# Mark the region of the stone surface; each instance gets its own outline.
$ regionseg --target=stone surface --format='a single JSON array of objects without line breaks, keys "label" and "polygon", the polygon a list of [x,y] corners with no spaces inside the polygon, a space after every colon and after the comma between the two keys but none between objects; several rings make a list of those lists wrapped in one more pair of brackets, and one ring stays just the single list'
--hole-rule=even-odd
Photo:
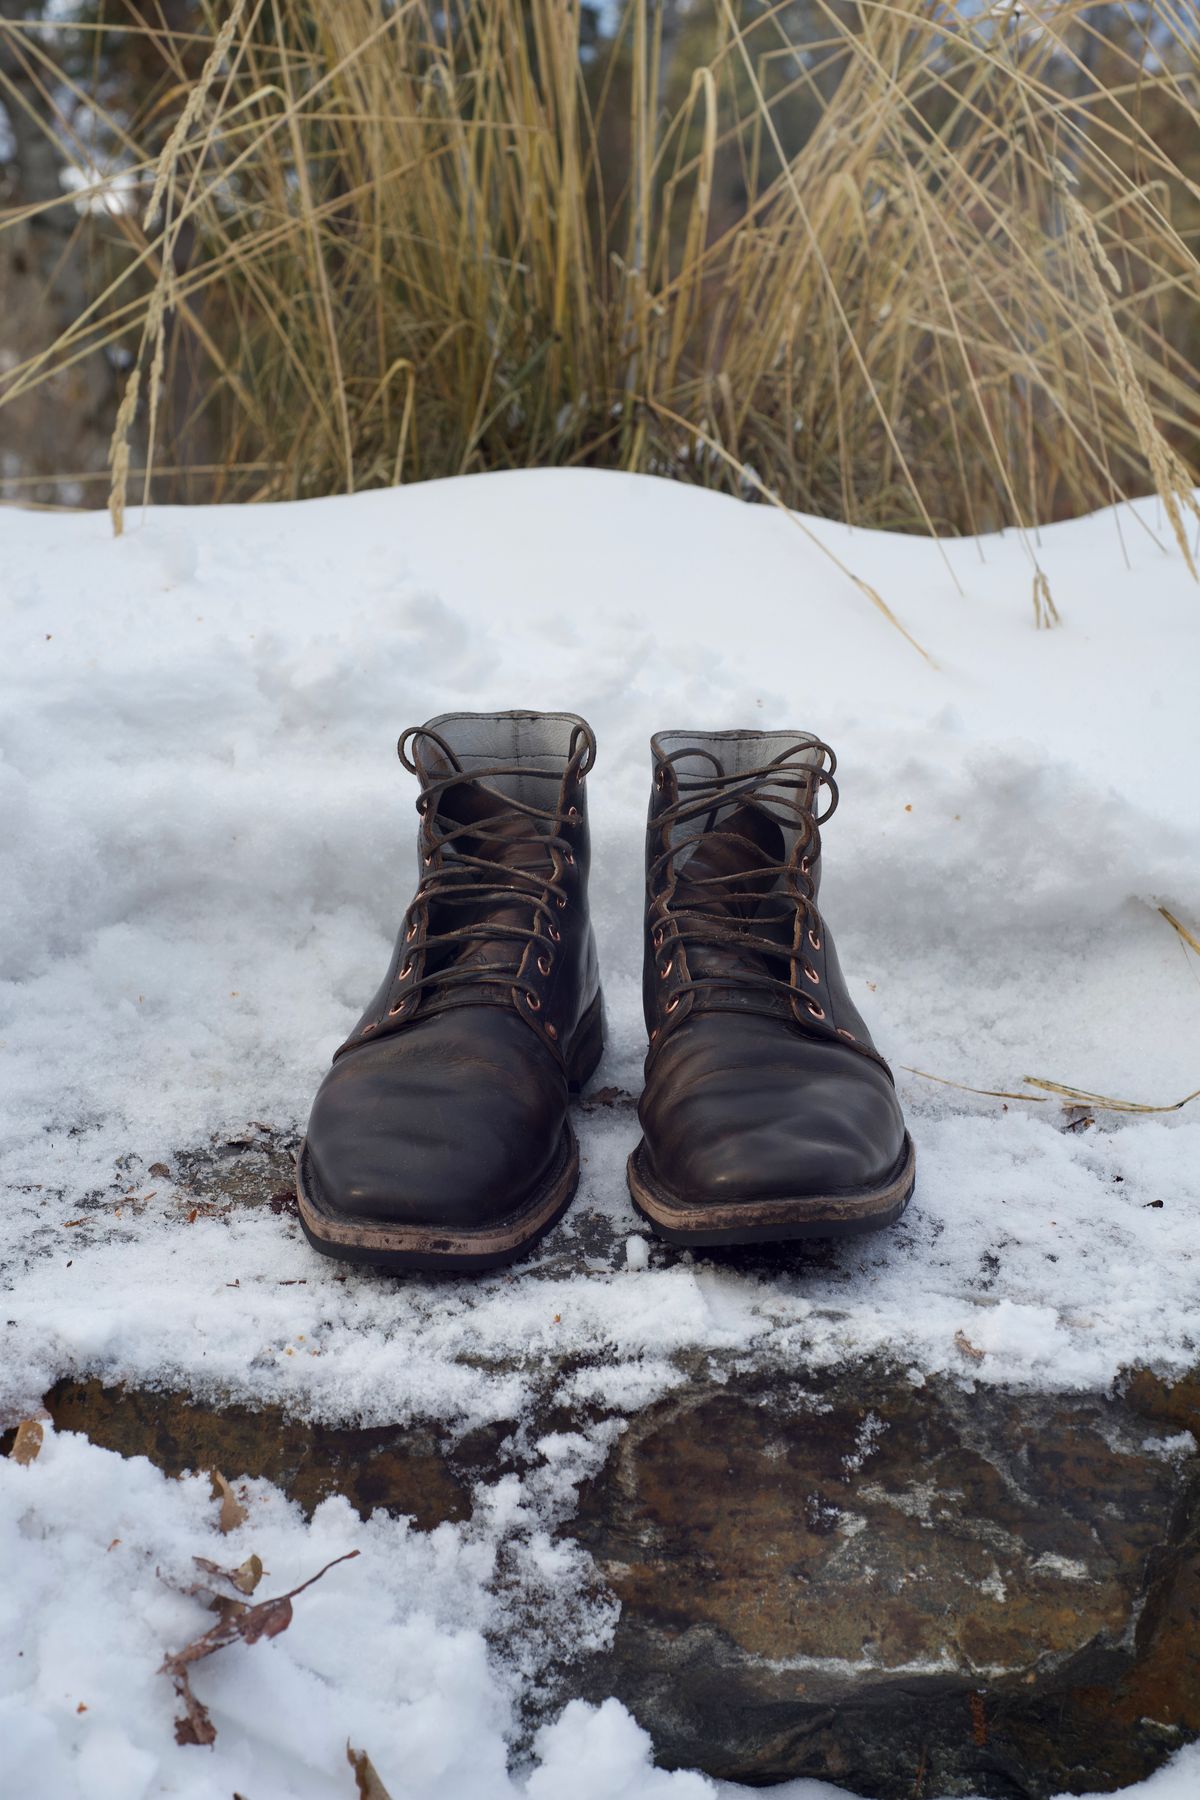
[{"label": "stone surface", "polygon": [[1014,1396],[861,1369],[785,1383],[757,1371],[719,1387],[697,1382],[633,1420],[571,1525],[623,1606],[613,1648],[587,1674],[588,1693],[615,1692],[651,1727],[664,1762],[764,1782],[807,1773],[891,1800],[966,1793],[1026,1797],[1114,1788],[1144,1775],[1200,1727],[1200,1480],[1194,1442],[1180,1431],[1197,1423],[1195,1385],[1171,1392],[1143,1376],[1122,1398]]},{"label": "stone surface", "polygon": [[[704,1361],[678,1390],[630,1419],[563,1531],[585,1547],[622,1610],[611,1647],[551,1676],[540,1696],[551,1707],[569,1692],[620,1696],[653,1734],[661,1761],[761,1784],[808,1774],[887,1800],[974,1793],[1010,1800],[1113,1789],[1144,1775],[1200,1730],[1200,1456],[1200,1378],[1169,1385],[1141,1372],[1116,1395],[1022,1395],[931,1380],[916,1386],[903,1372],[867,1365],[798,1378],[795,1372]],[[501,1425],[449,1444],[430,1426],[358,1428],[309,1425],[277,1413],[63,1380],[46,1397],[54,1423],[125,1454],[145,1454],[171,1473],[188,1467],[269,1476],[307,1508],[340,1491],[364,1514],[381,1505],[411,1514],[421,1530],[470,1516],[472,1483],[504,1473],[515,1442]],[[557,1415],[535,1422],[525,1441],[571,1422]]]},{"label": "stone surface", "polygon": [[145,1455],[166,1473],[219,1471],[231,1478],[247,1474],[273,1481],[309,1514],[328,1496],[342,1493],[364,1518],[378,1507],[410,1515],[419,1529],[428,1530],[445,1521],[460,1522],[471,1513],[471,1486],[485,1468],[490,1479],[504,1471],[501,1430],[479,1430],[449,1447],[430,1426],[338,1427],[290,1418],[278,1408],[251,1409],[238,1404],[208,1405],[177,1393],[106,1386],[95,1380],[59,1381],[44,1399],[56,1429],[79,1431],[96,1444],[126,1456]]}]

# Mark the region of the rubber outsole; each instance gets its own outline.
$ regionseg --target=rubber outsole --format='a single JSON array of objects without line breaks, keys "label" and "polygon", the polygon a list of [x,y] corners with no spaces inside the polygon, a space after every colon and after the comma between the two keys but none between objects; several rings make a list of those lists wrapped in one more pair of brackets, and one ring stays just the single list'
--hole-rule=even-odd
[{"label": "rubber outsole", "polygon": [[[569,1120],[564,1121],[558,1148],[551,1166],[516,1212],[482,1226],[451,1229],[436,1223],[382,1221],[340,1213],[324,1205],[312,1168],[306,1140],[301,1144],[296,1167],[296,1192],[301,1226],[312,1248],[335,1259],[401,1272],[472,1273],[510,1264],[531,1250],[561,1219],[574,1195],[579,1175],[579,1147]],[[594,1072],[603,1050],[603,1002],[599,992],[580,1022],[567,1054],[568,1081],[572,1092],[583,1086]]]},{"label": "rubber outsole", "polygon": [[890,1226],[902,1216],[915,1187],[915,1149],[907,1133],[901,1157],[886,1181],[878,1187],[825,1195],[807,1195],[767,1200],[731,1200],[718,1203],[692,1203],[663,1189],[644,1167],[644,1139],[629,1157],[627,1168],[629,1190],[636,1209],[661,1239],[679,1247],[703,1248],[849,1236]]}]

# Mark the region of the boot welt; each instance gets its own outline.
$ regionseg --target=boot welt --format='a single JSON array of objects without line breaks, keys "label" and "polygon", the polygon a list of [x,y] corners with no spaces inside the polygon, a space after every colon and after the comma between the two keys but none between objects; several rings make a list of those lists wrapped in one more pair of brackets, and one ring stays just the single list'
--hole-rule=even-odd
[{"label": "boot welt", "polygon": [[896,1222],[905,1210],[915,1185],[915,1150],[908,1134],[897,1166],[880,1187],[829,1194],[709,1203],[689,1203],[685,1197],[671,1194],[649,1173],[644,1161],[644,1140],[629,1157],[627,1168],[628,1185],[635,1207],[664,1241],[681,1246],[701,1248],[811,1238],[840,1237],[885,1227]]},{"label": "boot welt", "polygon": [[397,1271],[472,1272],[510,1263],[534,1246],[559,1221],[574,1194],[578,1182],[579,1156],[577,1141],[569,1122],[564,1121],[558,1152],[550,1168],[518,1211],[482,1226],[449,1228],[435,1223],[388,1222],[335,1213],[324,1206],[314,1179],[305,1141],[297,1161],[296,1190],[301,1224],[311,1245],[324,1254],[347,1261],[372,1264]]}]

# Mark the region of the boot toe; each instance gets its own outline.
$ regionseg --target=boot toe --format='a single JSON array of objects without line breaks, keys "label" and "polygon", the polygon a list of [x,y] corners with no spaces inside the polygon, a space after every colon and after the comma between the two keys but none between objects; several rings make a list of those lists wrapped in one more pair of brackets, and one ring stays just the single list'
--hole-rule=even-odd
[{"label": "boot toe", "polygon": [[848,1047],[803,1036],[770,1019],[724,1015],[688,1021],[664,1047],[642,1103],[646,1156],[659,1184],[696,1206],[865,1193],[886,1184],[905,1149],[904,1122],[892,1083],[882,1067]]},{"label": "boot toe", "polygon": [[[322,1209],[345,1218],[380,1223],[479,1229],[517,1212],[553,1164],[560,1148],[566,1097],[562,1075],[519,1018],[494,1009],[471,1007],[435,1015],[415,1028],[352,1050],[333,1063],[314,1100],[306,1138],[308,1168]],[[471,1014],[470,1028],[463,1027],[462,1014]]]}]

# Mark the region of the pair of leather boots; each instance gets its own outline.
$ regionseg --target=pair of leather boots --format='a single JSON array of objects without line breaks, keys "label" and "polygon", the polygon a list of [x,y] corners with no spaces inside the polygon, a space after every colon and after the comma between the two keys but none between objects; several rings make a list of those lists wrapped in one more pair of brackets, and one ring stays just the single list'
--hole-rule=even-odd
[{"label": "pair of leather boots", "polygon": [[[603,1006],[587,894],[590,855],[585,784],[597,751],[589,725],[570,713],[446,714],[401,736],[399,757],[421,782],[418,880],[386,976],[318,1089],[298,1163],[299,1215],[312,1245],[329,1255],[401,1269],[478,1270],[519,1258],[561,1218],[577,1187],[580,1159],[567,1101],[593,1074],[603,1051]],[[914,1156],[889,1071],[850,998],[819,903],[821,825],[836,805],[833,752],[809,734],[728,731],[655,735],[647,841],[644,1006],[649,1042],[639,1113],[644,1136],[627,1163],[633,1204],[658,1234],[673,1244],[702,1247],[837,1235],[885,1225],[900,1217],[914,1186]]]}]

